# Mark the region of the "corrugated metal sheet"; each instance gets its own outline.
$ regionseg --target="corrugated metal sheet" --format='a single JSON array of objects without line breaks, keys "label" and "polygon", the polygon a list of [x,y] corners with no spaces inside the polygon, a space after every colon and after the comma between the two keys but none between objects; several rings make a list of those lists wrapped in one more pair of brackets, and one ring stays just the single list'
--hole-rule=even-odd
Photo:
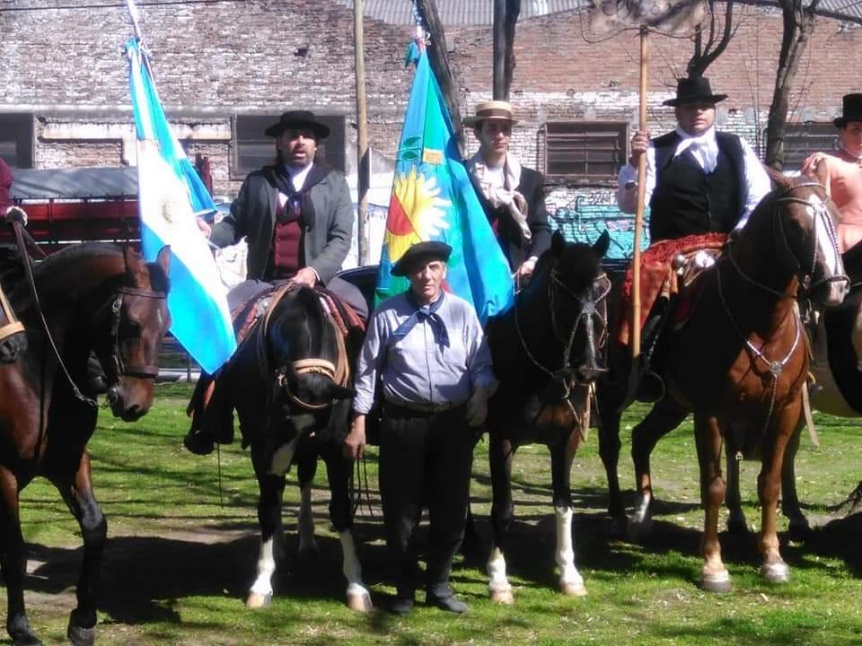
[{"label": "corrugated metal sheet", "polygon": [[[493,25],[493,0],[435,0],[440,19],[444,26]],[[365,16],[391,24],[408,25],[414,23],[412,9],[413,3],[409,0],[364,0]],[[521,0],[520,19],[530,18],[577,9],[581,0]],[[352,9],[354,0],[334,0],[339,4]]]},{"label": "corrugated metal sheet", "polygon": [[[436,0],[438,13],[444,26],[493,25],[493,0]],[[390,24],[409,25],[414,23],[411,0],[364,0],[365,16]],[[582,5],[587,5],[586,0],[521,0],[520,20],[547,15],[576,10]],[[821,0],[817,14],[828,17],[862,24],[862,0]],[[746,4],[778,6],[776,0],[741,0]],[[333,0],[338,4],[353,9],[353,0]]]}]

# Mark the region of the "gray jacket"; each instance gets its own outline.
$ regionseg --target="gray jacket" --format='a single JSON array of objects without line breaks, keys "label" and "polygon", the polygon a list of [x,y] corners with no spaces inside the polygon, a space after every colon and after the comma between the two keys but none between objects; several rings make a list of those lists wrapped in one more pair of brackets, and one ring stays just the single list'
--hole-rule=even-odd
[{"label": "gray jacket", "polygon": [[[310,189],[305,197],[312,200],[315,215],[313,225],[304,231],[304,252],[307,266],[314,269],[323,283],[328,283],[340,269],[350,250],[354,216],[354,212],[347,182],[343,174],[330,169],[329,174]],[[248,175],[231,207],[230,214],[212,228],[211,242],[220,248],[237,242],[246,235],[249,247],[247,263],[247,279],[262,279],[271,253],[278,194],[277,189],[267,180],[262,171],[258,170]]]}]

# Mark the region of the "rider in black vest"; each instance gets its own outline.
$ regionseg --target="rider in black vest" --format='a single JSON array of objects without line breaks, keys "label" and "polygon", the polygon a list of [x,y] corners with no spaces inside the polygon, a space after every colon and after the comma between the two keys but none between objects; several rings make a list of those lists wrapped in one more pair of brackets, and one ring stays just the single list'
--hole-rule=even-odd
[{"label": "rider in black vest", "polygon": [[728,96],[723,94],[713,94],[708,78],[697,77],[679,79],[676,97],[663,103],[674,108],[678,126],[674,131],[650,141],[646,132],[637,132],[632,139],[630,162],[620,172],[617,199],[622,212],[633,213],[636,206],[638,157],[647,154],[646,202],[650,207],[650,237],[653,242],[712,232],[728,233],[744,225],[753,209],[771,188],[770,181],[762,164],[746,141],[733,134],[716,132],[714,128],[716,104]]}]

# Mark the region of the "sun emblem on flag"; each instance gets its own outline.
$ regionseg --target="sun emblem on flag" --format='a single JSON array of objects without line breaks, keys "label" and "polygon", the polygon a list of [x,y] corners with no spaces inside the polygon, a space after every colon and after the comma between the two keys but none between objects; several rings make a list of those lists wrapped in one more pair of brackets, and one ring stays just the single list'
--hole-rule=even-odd
[{"label": "sun emblem on flag", "polygon": [[389,251],[389,261],[394,264],[414,243],[434,239],[442,230],[450,228],[446,217],[452,202],[440,196],[441,190],[434,175],[427,177],[413,166],[408,174],[395,175],[393,194],[390,204],[384,241]]}]

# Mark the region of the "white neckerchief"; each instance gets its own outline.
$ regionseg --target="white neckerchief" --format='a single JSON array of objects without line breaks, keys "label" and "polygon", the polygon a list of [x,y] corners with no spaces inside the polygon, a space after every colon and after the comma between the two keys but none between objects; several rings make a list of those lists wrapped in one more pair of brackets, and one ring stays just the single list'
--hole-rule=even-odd
[{"label": "white neckerchief", "polygon": [[313,162],[300,169],[296,169],[286,165],[285,167],[292,181],[294,189],[297,191],[301,191],[304,185],[306,179],[313,165]]},{"label": "white neckerchief", "polygon": [[862,153],[858,154],[854,154],[845,147],[843,143],[839,142],[839,150],[843,151],[847,156],[853,159],[858,163],[862,163]]},{"label": "white neckerchief", "polygon": [[513,155],[507,152],[505,164],[503,185],[499,181],[499,172],[488,166],[481,155],[481,151],[473,155],[468,163],[469,170],[476,180],[483,194],[493,207],[505,206],[518,226],[525,241],[529,243],[532,235],[527,221],[528,205],[524,196],[514,189],[520,184],[521,168],[520,164]]},{"label": "white neckerchief", "polygon": [[710,127],[706,132],[698,136],[694,136],[685,132],[677,125],[676,132],[681,138],[674,155],[674,159],[689,150],[697,162],[706,173],[710,173],[714,171],[717,164],[718,150],[718,146],[714,127]]}]

